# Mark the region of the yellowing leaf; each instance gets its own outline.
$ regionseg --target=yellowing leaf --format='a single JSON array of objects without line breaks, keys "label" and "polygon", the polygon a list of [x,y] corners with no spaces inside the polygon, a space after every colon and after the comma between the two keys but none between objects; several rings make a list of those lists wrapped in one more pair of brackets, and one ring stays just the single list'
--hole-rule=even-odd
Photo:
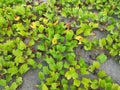
[{"label": "yellowing leaf", "polygon": [[53,23],[53,26],[56,26],[58,23],[58,19],[57,21]]},{"label": "yellowing leaf", "polygon": [[75,39],[79,41],[78,45],[79,44],[81,44],[81,42],[83,39],[83,37],[81,36],[75,36]]},{"label": "yellowing leaf", "polygon": [[14,20],[17,21],[21,20],[20,19],[20,16],[15,16]]},{"label": "yellowing leaf", "polygon": [[52,41],[53,46],[55,44],[57,44],[57,40],[59,40],[57,38],[53,38]]},{"label": "yellowing leaf", "polygon": [[75,39],[78,40],[82,40],[84,38],[81,36],[76,36]]},{"label": "yellowing leaf", "polygon": [[68,29],[63,32],[65,33],[69,32],[69,29]]},{"label": "yellowing leaf", "polygon": [[48,90],[48,86],[47,88],[46,84],[42,84],[42,90]]},{"label": "yellowing leaf", "polygon": [[43,21],[43,22],[45,25],[48,21],[48,19],[44,18]]},{"label": "yellowing leaf", "polygon": [[34,29],[35,27],[36,29],[36,23],[34,22],[32,22],[30,26],[30,27]]}]

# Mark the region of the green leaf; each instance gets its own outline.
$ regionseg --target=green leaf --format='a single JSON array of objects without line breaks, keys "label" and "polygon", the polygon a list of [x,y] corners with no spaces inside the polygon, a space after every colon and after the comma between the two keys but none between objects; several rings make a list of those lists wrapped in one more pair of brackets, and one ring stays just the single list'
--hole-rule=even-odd
[{"label": "green leaf", "polygon": [[80,80],[76,80],[75,78],[73,85],[77,86],[78,88],[80,85]]},{"label": "green leaf", "polygon": [[21,85],[23,81],[22,78],[23,77],[17,77],[16,79],[16,83],[17,85]]},{"label": "green leaf", "polygon": [[5,17],[0,16],[0,27],[2,27],[6,22],[4,18]]},{"label": "green leaf", "polygon": [[26,55],[31,55],[32,53],[31,49],[29,47],[26,52]]},{"label": "green leaf", "polygon": [[110,51],[110,53],[112,56],[116,56],[118,54],[118,50],[112,48]]},{"label": "green leaf", "polygon": [[66,42],[66,51],[69,52],[73,52],[75,47],[77,47],[77,43],[78,44],[76,40],[73,40],[69,42]]},{"label": "green leaf", "polygon": [[63,62],[57,62],[56,66],[57,64],[57,68],[59,71],[62,70],[63,66]]},{"label": "green leaf", "polygon": [[16,83],[17,82],[13,82],[10,87],[10,90],[16,90],[18,86]]},{"label": "green leaf", "polygon": [[65,56],[68,61],[71,62],[75,60],[75,54],[73,53],[67,53],[66,56]]},{"label": "green leaf", "polygon": [[98,72],[98,77],[101,78],[105,77],[106,76],[106,72],[103,70],[102,70]]},{"label": "green leaf", "polygon": [[15,10],[18,15],[25,15],[25,8],[22,6],[16,6]]},{"label": "green leaf", "polygon": [[42,84],[42,90],[49,90],[46,84]]},{"label": "green leaf", "polygon": [[[6,81],[8,82],[13,79],[10,74],[6,76]],[[5,72],[7,72],[6,70]]]},{"label": "green leaf", "polygon": [[37,47],[38,50],[45,51],[46,49],[45,50],[45,45],[43,44],[39,44]]},{"label": "green leaf", "polygon": [[31,39],[28,44],[29,46],[33,46],[35,43],[36,42],[32,39]]},{"label": "green leaf", "polygon": [[107,26],[106,30],[108,31],[112,31],[114,29],[114,25],[113,24],[108,26]]},{"label": "green leaf", "polygon": [[81,82],[84,86],[88,86],[88,84],[92,81],[88,78],[85,78],[83,77]]},{"label": "green leaf", "polygon": [[60,75],[65,75],[65,70],[63,68],[60,72]]},{"label": "green leaf", "polygon": [[107,39],[103,38],[99,40],[99,44],[102,49],[106,44],[106,40]]},{"label": "green leaf", "polygon": [[67,15],[66,12],[62,11],[64,12],[61,12],[61,16],[64,17],[68,16]]},{"label": "green leaf", "polygon": [[71,73],[72,72],[68,71],[65,73],[65,77],[69,80],[72,78]]},{"label": "green leaf", "polygon": [[36,67],[36,63],[35,60],[31,59],[28,59],[27,61],[28,65],[34,66],[33,67],[34,69]]},{"label": "green leaf", "polygon": [[63,90],[68,90],[68,84],[62,84],[63,88]]},{"label": "green leaf", "polygon": [[112,83],[106,83],[105,86],[105,90],[111,90],[112,86]]},{"label": "green leaf", "polygon": [[82,33],[83,33],[84,30],[81,28],[80,28],[76,31],[76,35],[78,35]]},{"label": "green leaf", "polygon": [[105,88],[105,82],[106,84],[105,80],[99,79],[99,86],[103,88]]},{"label": "green leaf", "polygon": [[68,69],[70,70],[65,73],[65,76],[69,81],[71,78],[76,79],[78,78],[78,75],[73,67],[71,67]]},{"label": "green leaf", "polygon": [[68,79],[67,81],[64,77],[61,81],[62,85],[67,84],[68,84]]},{"label": "green leaf", "polygon": [[112,80],[111,76],[107,76],[106,78],[105,76],[105,81],[108,83],[113,83],[113,78]]},{"label": "green leaf", "polygon": [[0,60],[0,72],[2,69],[2,64]]},{"label": "green leaf", "polygon": [[51,85],[51,89],[53,90],[57,89],[58,83],[52,83]]},{"label": "green leaf", "polygon": [[49,75],[50,71],[48,67],[49,66],[44,66],[43,69],[43,73],[47,75],[48,73]]},{"label": "green leaf", "polygon": [[87,64],[86,64],[84,59],[80,58],[79,63],[81,68],[82,67],[87,67]]},{"label": "green leaf", "polygon": [[14,66],[14,67],[9,68],[7,72],[11,74],[12,77],[13,75],[18,73],[18,68]]},{"label": "green leaf", "polygon": [[113,82],[112,86],[112,90],[120,90],[118,89],[119,85],[118,84],[114,84]]},{"label": "green leaf", "polygon": [[52,72],[54,73],[52,77],[54,81],[57,81],[59,79],[60,75],[60,73],[56,72]]},{"label": "green leaf", "polygon": [[49,19],[52,20],[54,15],[53,13],[49,14],[50,13],[45,13],[44,16]]},{"label": "green leaf", "polygon": [[38,59],[41,58],[42,54],[41,52],[37,52],[36,55],[36,56]]},{"label": "green leaf", "polygon": [[82,75],[90,74],[89,73],[89,71],[88,73],[87,68],[83,67],[84,68],[80,68],[80,71]]},{"label": "green leaf", "polygon": [[93,23],[92,26],[92,28],[98,28],[99,24],[97,23]]},{"label": "green leaf", "polygon": [[90,42],[84,46],[84,49],[87,50],[92,50],[93,48],[93,44],[94,43]]},{"label": "green leaf", "polygon": [[19,74],[24,74],[26,72],[30,69],[27,64],[22,64],[24,65],[20,66],[19,72],[21,73]]},{"label": "green leaf", "polygon": [[22,30],[18,32],[18,34],[24,37],[27,37],[28,36],[28,32],[22,31]]},{"label": "green leaf", "polygon": [[90,87],[95,90],[99,89],[98,88],[98,81],[97,80],[93,80]]},{"label": "green leaf", "polygon": [[59,52],[58,50],[57,53],[55,49],[51,49],[47,52],[54,57],[56,59],[57,59],[61,60],[63,57],[64,56],[60,53]]},{"label": "green leaf", "polygon": [[46,55],[47,56],[43,59],[47,62],[46,63],[50,65],[50,64],[54,64],[55,62],[53,58]]},{"label": "green leaf", "polygon": [[71,40],[74,34],[75,33],[71,30],[68,30],[66,34],[66,40],[69,41]]},{"label": "green leaf", "polygon": [[19,45],[18,43],[18,49],[22,50],[25,49],[26,49],[26,45],[23,41],[20,41]]},{"label": "green leaf", "polygon": [[64,58],[63,54],[59,53],[54,57],[59,61],[62,60]]},{"label": "green leaf", "polygon": [[19,63],[24,63],[25,62],[25,58],[22,56],[18,56],[20,57],[17,57],[14,59],[17,66]]},{"label": "green leaf", "polygon": [[44,80],[45,78],[44,73],[43,72],[39,72],[38,76],[40,80]]},{"label": "green leaf", "polygon": [[70,64],[66,62],[64,64],[64,68],[69,68]]},{"label": "green leaf", "polygon": [[14,50],[12,51],[13,55],[17,57],[22,56],[22,54],[23,54],[21,50],[17,49],[18,50]]},{"label": "green leaf", "polygon": [[56,46],[57,50],[61,52],[64,52],[66,50],[66,46],[65,46],[61,44],[60,44]]},{"label": "green leaf", "polygon": [[75,86],[74,85],[70,85],[70,90],[77,90]]},{"label": "green leaf", "polygon": [[74,72],[72,72],[72,77],[73,79],[77,79],[78,77],[78,72],[77,74],[74,70]]},{"label": "green leaf", "polygon": [[0,86],[6,86],[7,83],[6,80],[2,79],[0,79]]},{"label": "green leaf", "polygon": [[84,30],[84,36],[86,36],[90,35],[90,34],[92,30],[91,28],[88,28]]},{"label": "green leaf", "polygon": [[43,65],[40,63],[38,63],[37,66],[38,69],[41,69]]},{"label": "green leaf", "polygon": [[100,68],[100,63],[96,61],[93,62],[93,67],[96,69]]},{"label": "green leaf", "polygon": [[112,37],[109,35],[107,35],[106,39],[109,45],[112,45],[113,41]]},{"label": "green leaf", "polygon": [[45,28],[43,25],[40,25],[39,28],[39,32],[42,33]]},{"label": "green leaf", "polygon": [[49,63],[49,67],[52,71],[56,71],[56,67],[57,67],[55,63],[51,63],[50,65]]},{"label": "green leaf", "polygon": [[103,52],[102,54],[98,55],[96,59],[100,61],[100,63],[104,63],[107,59],[107,57]]}]

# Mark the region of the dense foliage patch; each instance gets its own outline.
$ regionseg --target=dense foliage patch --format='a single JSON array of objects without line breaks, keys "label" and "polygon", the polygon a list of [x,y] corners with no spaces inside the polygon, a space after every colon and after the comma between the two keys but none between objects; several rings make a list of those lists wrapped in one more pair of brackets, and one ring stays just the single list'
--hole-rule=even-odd
[{"label": "dense foliage patch", "polygon": [[[34,3],[30,2],[26,4],[24,0],[2,0],[0,3],[0,63],[0,86],[2,86],[4,90],[15,90],[21,85],[23,81],[22,79],[22,75],[31,69],[38,69],[41,71],[37,74],[41,82],[35,87],[41,90],[102,90],[100,89],[107,90],[120,90],[120,86],[118,84],[114,83],[110,76],[107,75],[104,70],[99,70],[100,64],[105,62],[108,56],[120,56],[120,20],[119,22],[120,14],[119,16],[120,10],[120,4],[119,0],[58,0],[60,1],[54,0],[49,0],[46,2],[40,3],[36,2]],[[107,53],[102,53],[96,57],[96,61],[91,64],[87,64],[83,58],[81,57],[77,60],[76,55],[73,50],[79,46],[83,46],[86,51],[95,49],[98,50],[107,50]],[[98,39],[96,37],[96,33],[93,31],[98,31],[102,33],[106,33],[106,36]],[[93,75],[93,78],[87,77]]]}]

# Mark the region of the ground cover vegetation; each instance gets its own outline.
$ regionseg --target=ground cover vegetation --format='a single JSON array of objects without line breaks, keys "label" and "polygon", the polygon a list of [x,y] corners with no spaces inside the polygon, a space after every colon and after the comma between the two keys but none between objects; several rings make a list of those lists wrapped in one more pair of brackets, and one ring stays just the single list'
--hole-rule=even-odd
[{"label": "ground cover vegetation", "polygon": [[[37,74],[41,82],[35,87],[41,90],[120,90],[119,84],[115,83],[110,76],[108,76],[104,70],[99,70],[100,64],[105,62],[108,57],[120,57],[120,20],[119,22],[120,16],[120,4],[119,0],[58,0],[47,0],[47,2],[35,2],[29,1],[25,2],[24,0],[1,0],[0,3],[0,86],[3,87],[3,90],[16,90],[23,82],[22,76],[28,71],[32,69],[38,69],[41,71]],[[83,49],[87,51],[94,50],[104,50],[108,53],[102,53],[98,55],[94,61],[90,64],[86,63],[82,57],[78,60],[75,53],[74,49],[79,46],[83,46]],[[92,31],[96,31],[95,30],[99,31],[103,33],[107,33],[106,36],[96,40],[96,34]],[[94,79],[87,76],[94,75]],[[92,39],[89,38],[92,37]]]}]

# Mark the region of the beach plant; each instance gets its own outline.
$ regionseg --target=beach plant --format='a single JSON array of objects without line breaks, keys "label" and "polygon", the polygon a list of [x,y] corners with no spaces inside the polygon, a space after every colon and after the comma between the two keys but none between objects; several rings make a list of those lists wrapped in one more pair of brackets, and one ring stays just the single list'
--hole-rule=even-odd
[{"label": "beach plant", "polygon": [[[19,86],[23,84],[23,75],[30,70],[37,69],[39,70],[38,75],[40,82],[36,85],[35,85],[37,89],[44,90],[97,90],[101,89],[106,90],[120,90],[119,84],[115,83],[112,79],[104,70],[100,70],[100,65],[107,61],[111,57],[120,57],[120,23],[118,19],[120,18],[120,10],[119,6],[120,4],[119,0],[75,0],[49,0],[46,2],[32,2],[32,0],[27,1],[23,0],[1,0],[0,3],[0,87],[4,90],[18,90]],[[94,50],[99,51],[106,51],[95,56],[95,60],[90,63],[85,60],[80,53],[82,50],[78,53],[80,58],[77,58],[77,54],[75,53],[75,49],[80,47],[84,47],[82,48],[85,52]],[[97,38],[97,32],[104,34],[106,34],[100,38]]]}]

